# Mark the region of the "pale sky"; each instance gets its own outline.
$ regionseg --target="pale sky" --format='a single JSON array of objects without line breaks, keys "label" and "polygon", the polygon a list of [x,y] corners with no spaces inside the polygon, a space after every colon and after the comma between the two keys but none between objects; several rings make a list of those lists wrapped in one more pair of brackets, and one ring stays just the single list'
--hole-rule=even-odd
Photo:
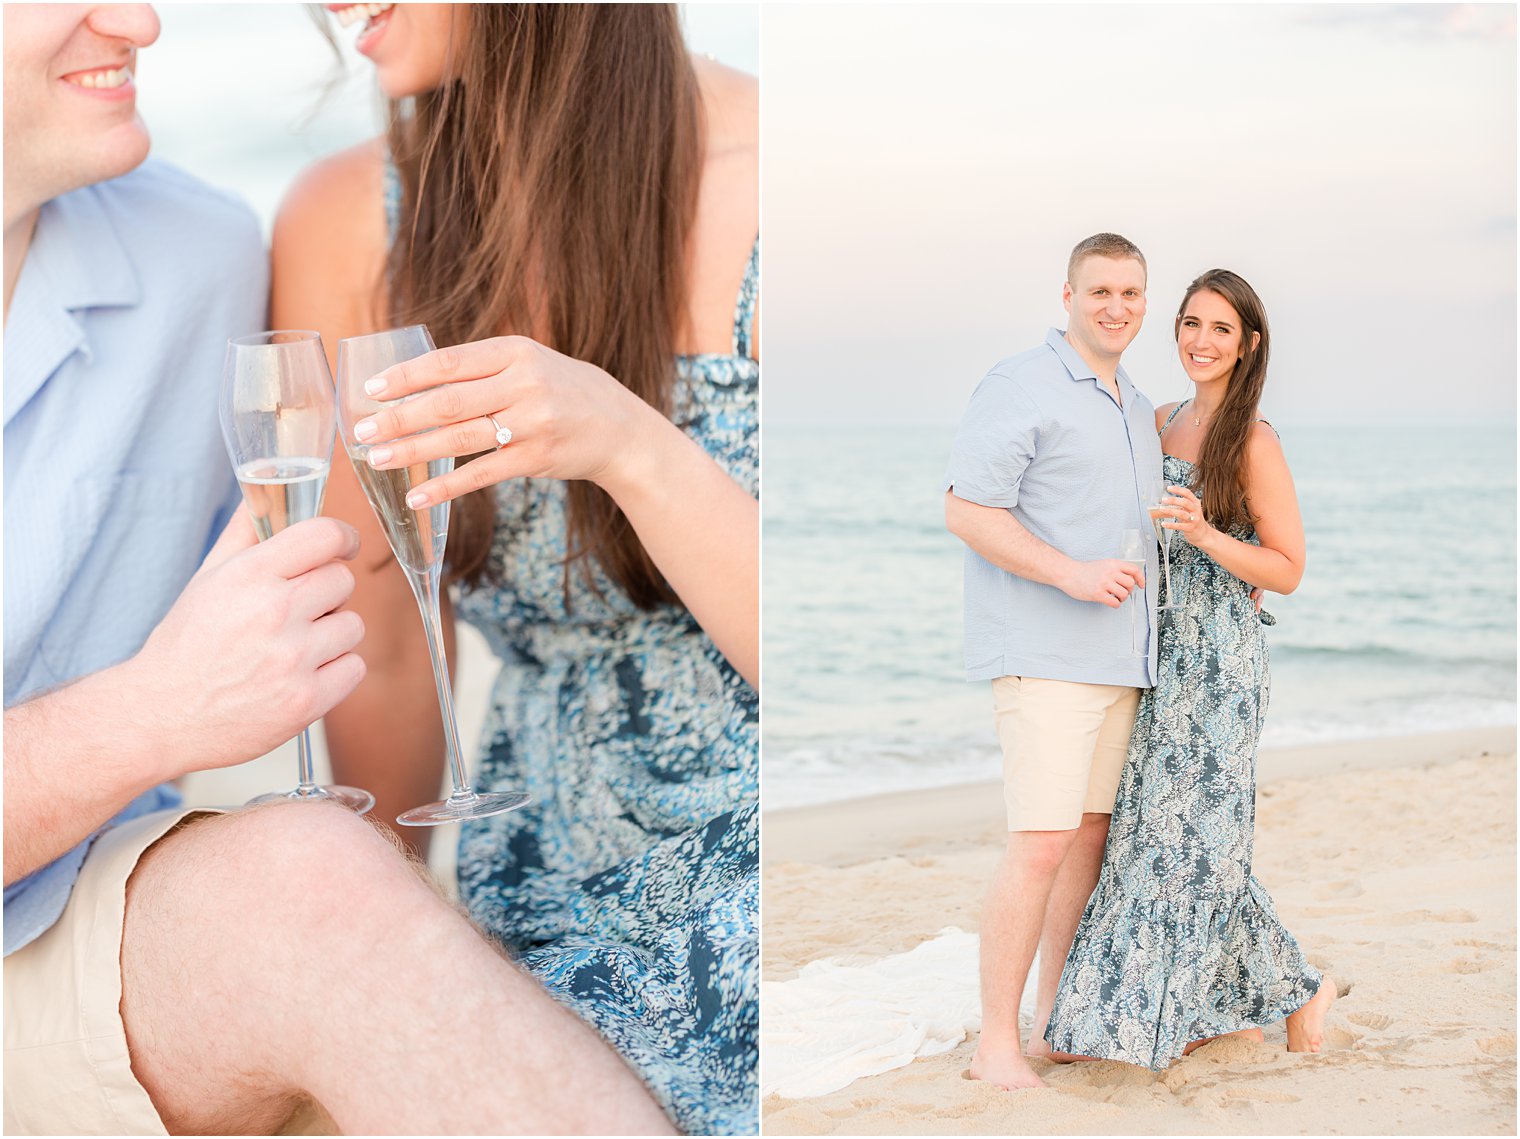
[{"label": "pale sky", "polygon": [[1207,267],[1234,268],[1264,296],[1275,338],[1264,408],[1290,420],[1514,418],[1516,387],[1515,7],[1399,5],[766,5],[762,25],[765,422],[863,420],[954,422],[977,379],[998,359],[1033,345],[1064,318],[1059,296],[1070,246],[1093,231],[1119,231],[1145,250],[1151,267],[1147,324],[1125,358],[1131,377],[1159,403],[1187,393],[1170,332],[1184,284]]}]

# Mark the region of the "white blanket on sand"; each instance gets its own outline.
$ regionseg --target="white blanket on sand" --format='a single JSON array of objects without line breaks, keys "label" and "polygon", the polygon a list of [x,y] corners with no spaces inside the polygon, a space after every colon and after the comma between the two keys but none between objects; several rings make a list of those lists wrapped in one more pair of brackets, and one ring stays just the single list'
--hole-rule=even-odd
[{"label": "white blanket on sand", "polygon": [[[762,983],[761,1094],[795,1098],[820,1096],[844,1087],[857,1079],[905,1066],[917,1057],[949,1052],[980,1027],[977,935],[950,927],[908,952],[863,962],[857,957],[824,958],[807,964],[794,979]],[[1023,1011],[1032,1012],[1033,985],[1029,985]]]}]

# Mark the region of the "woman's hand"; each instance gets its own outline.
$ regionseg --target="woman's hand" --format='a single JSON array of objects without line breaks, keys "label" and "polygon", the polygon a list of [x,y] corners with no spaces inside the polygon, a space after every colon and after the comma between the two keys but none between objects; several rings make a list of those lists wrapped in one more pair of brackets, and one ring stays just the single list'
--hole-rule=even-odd
[{"label": "woman's hand", "polygon": [[1158,507],[1151,508],[1152,516],[1162,518],[1161,526],[1165,529],[1176,531],[1197,548],[1204,549],[1219,532],[1205,519],[1201,502],[1192,490],[1184,486],[1167,486],[1170,496],[1162,498]]},{"label": "woman's hand", "polygon": [[[554,351],[524,336],[505,336],[441,349],[387,368],[364,385],[371,399],[400,402],[355,424],[355,434],[361,443],[370,443],[369,462],[377,469],[397,468],[445,457],[490,452],[443,476],[416,485],[406,499],[415,510],[513,478],[528,477],[589,480],[609,490],[619,477],[618,465],[668,421],[602,369]],[[501,445],[491,418],[510,434],[510,442]]]}]

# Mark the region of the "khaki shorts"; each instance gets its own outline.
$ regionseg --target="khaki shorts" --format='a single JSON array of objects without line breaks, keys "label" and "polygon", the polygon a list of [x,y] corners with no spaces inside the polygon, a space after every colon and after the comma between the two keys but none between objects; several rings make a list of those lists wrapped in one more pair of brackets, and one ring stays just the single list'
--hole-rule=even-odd
[{"label": "khaki shorts", "polygon": [[182,821],[217,811],[177,809],[151,813],[108,830],[90,848],[63,914],[51,928],[4,960],[4,1130],[6,1134],[163,1135],[167,1132],[148,1095],[132,1071],[120,1006],[122,991],[120,960],[127,881],[144,852]]},{"label": "khaki shorts", "polygon": [[995,723],[1004,758],[1004,789],[1009,831],[1077,829],[1084,813],[1112,813],[1141,691],[1133,687],[1007,676],[992,681]]}]

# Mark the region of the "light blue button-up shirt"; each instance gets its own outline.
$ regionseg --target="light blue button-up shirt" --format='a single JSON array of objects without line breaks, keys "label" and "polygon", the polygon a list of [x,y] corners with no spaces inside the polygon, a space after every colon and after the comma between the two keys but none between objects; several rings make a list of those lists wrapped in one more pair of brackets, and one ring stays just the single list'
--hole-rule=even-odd
[{"label": "light blue button-up shirt", "polygon": [[[957,435],[943,488],[981,506],[1008,509],[1032,535],[1080,562],[1118,557],[1123,530],[1139,528],[1145,541],[1147,588],[1139,595],[1140,614],[1129,602],[1117,609],[1073,599],[1058,588],[1021,578],[996,566],[968,548],[964,565],[965,661],[968,681],[1018,676],[1143,687],[1153,687],[1156,663],[1154,628],[1157,550],[1144,496],[1150,479],[1162,477],[1161,451],[1151,402],[1135,388],[1121,366],[1116,375],[1122,403],[1116,402],[1060,330],[1051,329],[1043,345],[995,364],[976,388]],[[1138,616],[1138,656],[1131,651],[1132,620]]]},{"label": "light blue button-up shirt", "polygon": [[[6,707],[133,656],[172,604],[235,508],[238,494],[217,422],[217,392],[227,337],[260,330],[266,320],[268,270],[256,219],[243,204],[166,164],[150,161],[127,176],[66,194],[42,207],[4,328],[4,701]],[[62,911],[89,845],[88,841],[4,891],[4,952],[8,955],[48,928]],[[179,801],[167,784],[136,799],[112,823]],[[92,772],[81,768],[74,781],[88,785]]]}]

